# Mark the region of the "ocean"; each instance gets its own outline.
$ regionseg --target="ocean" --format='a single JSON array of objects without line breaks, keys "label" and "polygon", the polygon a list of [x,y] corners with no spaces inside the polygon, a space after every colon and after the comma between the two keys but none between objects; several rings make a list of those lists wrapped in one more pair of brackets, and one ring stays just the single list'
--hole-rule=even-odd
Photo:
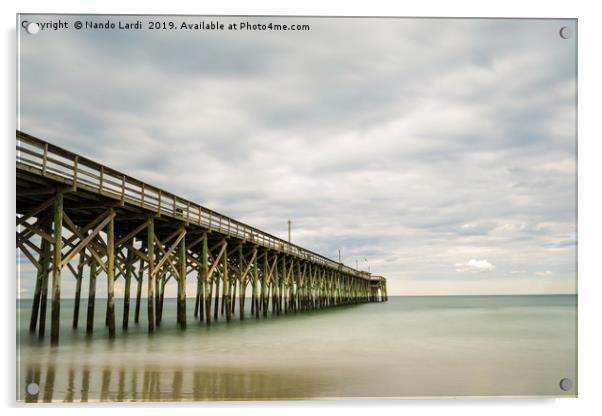
[{"label": "ocean", "polygon": [[[209,327],[193,318],[194,299],[188,299],[187,330],[176,327],[176,299],[165,299],[163,320],[156,334],[147,335],[146,300],[142,298],[140,324],[134,324],[134,301],[130,309],[130,329],[125,333],[121,327],[123,300],[116,299],[117,338],[110,341],[104,323],[106,299],[96,299],[95,332],[91,338],[85,335],[86,300],[82,299],[78,331],[71,330],[73,300],[62,300],[60,346],[50,348],[50,301],[47,316],[46,337],[42,342],[28,332],[32,300],[25,299],[17,301],[17,401],[30,402],[179,401],[458,397],[509,396],[573,397],[577,395],[577,295],[541,295],[537,296],[456,296],[412,297],[390,296],[388,302],[363,304],[256,319],[250,315],[250,305],[244,321],[238,320],[238,308],[230,324],[223,315]],[[573,383],[572,390],[564,391],[559,388],[561,378],[570,378]],[[39,394],[26,394],[26,386],[33,381],[39,385]]]}]

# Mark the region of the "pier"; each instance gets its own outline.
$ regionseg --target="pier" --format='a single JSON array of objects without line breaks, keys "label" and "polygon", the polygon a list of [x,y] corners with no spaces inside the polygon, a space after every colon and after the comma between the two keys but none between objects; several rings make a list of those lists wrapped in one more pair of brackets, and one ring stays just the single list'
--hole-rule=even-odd
[{"label": "pier", "polygon": [[[94,332],[95,294],[98,283],[107,286],[106,326],[111,339],[117,335],[114,283],[118,279],[124,279],[124,312],[120,320],[122,330],[127,331],[133,310],[134,324],[140,324],[142,290],[147,296],[146,320],[149,334],[157,331],[161,324],[166,283],[172,278],[177,284],[177,324],[184,329],[190,321],[186,307],[186,289],[188,284],[195,284],[196,298],[193,314],[194,321],[208,325],[219,319],[230,321],[237,312],[241,320],[245,319],[245,301],[250,291],[251,317],[258,320],[263,317],[359,303],[387,301],[386,278],[357,270],[134,178],[89,159],[17,130],[16,165],[16,247],[37,269],[29,330],[41,338],[46,336],[46,315],[49,301],[51,312],[50,345],[58,345],[60,314],[71,312],[73,330],[84,324],[88,335]],[[75,278],[74,311],[61,311],[61,281],[66,278]],[[81,289],[85,283],[89,289],[87,311],[80,311]],[[134,286],[136,299],[129,299]]]}]

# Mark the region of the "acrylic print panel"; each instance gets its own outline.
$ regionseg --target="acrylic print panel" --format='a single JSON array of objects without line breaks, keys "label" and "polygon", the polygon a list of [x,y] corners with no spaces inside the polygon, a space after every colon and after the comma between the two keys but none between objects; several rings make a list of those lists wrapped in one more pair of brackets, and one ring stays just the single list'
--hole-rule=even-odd
[{"label": "acrylic print panel", "polygon": [[576,187],[576,87],[577,21],[568,19],[490,19],[43,15],[18,15],[18,129],[16,133],[17,309],[17,401],[28,402],[184,401],[448,397],[573,397],[577,396]]}]

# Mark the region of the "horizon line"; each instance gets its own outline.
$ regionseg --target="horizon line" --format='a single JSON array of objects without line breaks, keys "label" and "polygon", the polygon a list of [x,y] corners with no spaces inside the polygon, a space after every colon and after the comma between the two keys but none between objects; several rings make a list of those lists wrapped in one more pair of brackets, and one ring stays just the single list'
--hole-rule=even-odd
[{"label": "horizon line", "polygon": [[[411,295],[389,295],[389,297],[463,297],[506,296],[574,296],[578,296],[578,293],[539,293],[527,294],[524,293],[520,294],[455,294],[443,295],[439,294]],[[34,297],[20,297],[22,298],[17,298],[17,300],[32,300]],[[166,296],[164,299],[177,299],[177,296],[169,297]],[[95,300],[101,299],[105,300],[109,298],[105,297],[96,297]],[[63,300],[73,300],[76,298],[60,298]],[[186,299],[195,299],[195,296],[187,296]],[[135,298],[130,298],[130,303],[135,303]],[[143,297],[140,299],[148,299],[148,297]],[[121,300],[123,298],[114,298],[117,300]],[[83,300],[88,297],[82,297],[81,300]],[[238,295],[235,299],[239,299]]]}]

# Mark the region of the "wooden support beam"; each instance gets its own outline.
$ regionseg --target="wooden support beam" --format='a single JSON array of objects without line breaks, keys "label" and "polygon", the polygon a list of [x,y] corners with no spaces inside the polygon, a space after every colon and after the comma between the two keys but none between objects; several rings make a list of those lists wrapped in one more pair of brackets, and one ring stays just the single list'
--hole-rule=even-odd
[{"label": "wooden support beam", "polygon": [[[101,215],[103,218],[101,222],[95,227],[91,234],[84,236],[78,227],[69,219],[66,221],[69,225],[70,230],[81,239],[78,245],[74,248],[62,259],[61,266],[62,267],[72,259],[76,255],[80,252],[82,248],[87,246],[99,233],[108,223],[112,221],[115,216],[115,212],[113,210],[109,210],[102,214]],[[93,255],[96,254],[94,250],[90,250]],[[99,258],[96,260],[103,266]]]},{"label": "wooden support beam", "polygon": [[221,243],[222,247],[219,253],[213,263],[208,273],[210,277],[211,276],[212,276],[219,264],[219,263],[224,255],[227,245],[226,241],[224,238]]},{"label": "wooden support beam", "polygon": [[73,320],[72,325],[73,329],[78,329],[79,314],[80,306],[81,288],[83,277],[83,273],[85,261],[85,248],[80,254],[79,258],[79,262],[77,270],[76,283],[75,293],[74,300],[74,305]]},{"label": "wooden support beam", "polygon": [[222,247],[225,240],[226,239],[221,239],[218,243],[213,246],[209,248],[210,249],[208,251],[210,256],[218,247]]},{"label": "wooden support beam", "polygon": [[239,290],[239,314],[240,320],[244,320],[245,295],[246,287],[246,275],[250,269],[251,265],[250,261],[247,266],[243,272],[244,263],[243,248],[241,243],[238,248],[238,262],[239,274],[238,278]]},{"label": "wooden support beam", "polygon": [[139,250],[131,244],[125,244],[122,246],[126,248],[130,251],[142,262],[148,262],[148,258],[147,254],[146,254],[140,250]]},{"label": "wooden support beam", "polygon": [[[26,244],[36,251],[35,246],[31,242],[31,237],[36,234],[35,229],[37,228],[43,230],[46,235],[50,235],[52,231],[51,230],[51,225],[50,227],[47,225],[52,224],[53,217],[52,215],[48,215],[43,217],[38,218],[35,223],[35,227],[33,230],[31,227],[24,230],[16,233],[16,247],[19,248],[23,245]],[[52,244],[52,239],[45,238]]]},{"label": "wooden support beam", "polygon": [[178,322],[181,329],[186,329],[186,279],[187,275],[186,266],[186,242],[184,237],[185,233],[184,229],[180,238],[178,238],[180,251],[179,256],[179,271],[178,290],[177,297],[178,295],[177,308]]},{"label": "wooden support beam", "polygon": [[205,294],[204,302],[205,312],[205,318],[208,327],[211,321],[211,307],[212,285],[210,287],[210,280],[208,262],[208,238],[206,233],[204,233],[202,242],[201,253],[201,275],[204,282]]},{"label": "wooden support beam", "polygon": [[52,306],[51,329],[51,346],[58,346],[59,341],[60,323],[60,294],[61,278],[62,256],[62,251],[63,203],[63,190],[59,189],[54,200],[54,209],[53,232],[54,241],[53,246],[52,288]]},{"label": "wooden support beam", "polygon": [[[31,333],[35,333],[40,309],[42,290],[45,290],[47,297],[47,284],[48,270],[50,259],[50,244],[45,240],[41,240],[40,243],[39,262],[37,268],[37,272],[32,306],[32,310],[29,329]],[[44,313],[45,311],[46,301],[44,301]],[[44,282],[46,282],[46,286],[44,289]],[[49,227],[47,223],[46,227]]]},{"label": "wooden support beam", "polygon": [[266,249],[263,256],[263,266],[262,283],[261,281],[262,287],[262,294],[261,292],[262,300],[261,305],[263,317],[267,317],[267,312],[269,299],[268,297],[269,269],[268,254]]},{"label": "wooden support beam", "polygon": [[155,322],[153,306],[154,299],[153,286],[153,280],[154,276],[153,271],[155,269],[154,264],[154,243],[155,239],[154,232],[154,220],[151,218],[148,225],[147,232],[147,253],[148,261],[147,259],[148,269],[148,297],[147,302],[148,306],[147,310],[148,314],[148,332],[153,334],[155,327]]},{"label": "wooden support beam", "polygon": [[[43,339],[45,335],[46,316],[47,306],[48,288],[49,274],[52,254],[51,251],[51,244],[45,240],[42,240],[42,247],[43,259],[40,264],[41,268],[41,289],[39,319],[39,330],[38,328],[39,339]],[[48,230],[50,233],[51,224],[48,224]]]},{"label": "wooden support beam", "polygon": [[115,338],[115,315],[114,292],[115,255],[115,238],[114,221],[115,213],[112,208],[111,211],[110,220],[107,225],[107,285],[108,289],[107,308],[107,316],[109,332],[109,338]]},{"label": "wooden support beam", "polygon": [[30,318],[29,332],[33,334],[36,330],[39,307],[41,288],[41,272],[40,267],[37,267],[36,279],[35,282],[34,295],[32,303],[32,310]]},{"label": "wooden support beam", "polygon": [[[87,248],[91,255],[102,269],[107,273],[107,267],[102,259],[103,256],[106,256],[106,250],[104,246],[103,248],[104,243],[101,238],[99,234],[97,234],[87,244],[80,249],[83,249],[83,247]],[[74,233],[74,235],[78,235],[84,238],[80,228],[79,230],[72,222],[66,215],[64,219],[68,229]],[[75,246],[72,244],[68,244],[72,247]],[[65,264],[69,267],[69,263]]]},{"label": "wooden support beam", "polygon": [[[215,280],[215,290],[214,311],[214,321],[217,321],[218,317],[219,296],[219,290],[221,278],[217,277],[213,280]],[[217,263],[212,264],[212,270],[214,270],[213,266],[217,267]],[[212,273],[209,274],[212,276]]]},{"label": "wooden support beam", "polygon": [[[197,272],[195,300],[194,313],[194,318],[198,318],[199,316],[199,307],[201,311],[201,317],[204,313],[204,309],[200,306],[204,300],[204,297],[201,301],[200,294],[201,292],[202,282],[200,271],[200,270]],[[199,269],[200,268],[198,262],[195,262],[195,263]],[[191,271],[194,271],[194,267],[193,270]],[[202,317],[201,320],[203,320]],[[188,269],[187,272],[188,274]]]},{"label": "wooden support beam", "polygon": [[[32,209],[28,212],[22,216],[16,219],[16,226],[24,225],[27,220],[35,216],[42,211],[50,207],[55,204],[55,200],[58,196],[58,193],[55,197],[54,194],[52,197],[45,201],[41,204]],[[62,196],[62,191],[61,194]]]},{"label": "wooden support beam", "polygon": [[[230,300],[231,300],[230,295],[230,288],[228,270],[228,256],[224,252],[223,258],[222,275],[223,281],[224,295],[226,302],[226,318],[227,322],[230,322],[232,315],[231,305]],[[224,242],[224,251],[228,252],[227,251],[227,244],[228,243]]]},{"label": "wooden support beam", "polygon": [[159,300],[158,307],[156,314],[158,315],[158,324],[156,325],[159,325],[162,319],[163,308],[164,302],[165,288],[167,281],[172,277],[170,276],[166,278],[166,271],[164,271],[161,275],[160,280],[159,278],[161,285],[160,283],[159,289],[160,291],[160,295],[158,295]]},{"label": "wooden support beam", "polygon": [[172,260],[172,256],[179,244],[186,234],[186,228],[182,228],[178,230],[179,234],[176,240],[172,245],[167,251],[164,250],[161,242],[155,235],[155,241],[157,242],[157,246],[164,256],[159,260],[153,271],[153,275],[164,265],[167,260],[171,260],[167,264],[171,267],[176,275],[180,272],[173,266]]},{"label": "wooden support beam", "polygon": [[187,248],[189,251],[193,249],[199,244],[202,242],[205,237],[206,233],[203,233],[201,236],[189,243],[187,243]]},{"label": "wooden support beam", "polygon": [[273,270],[270,274],[272,277],[272,314],[278,314],[277,297],[279,281],[278,268],[278,260],[277,253],[274,257],[275,260],[273,266]]},{"label": "wooden support beam", "polygon": [[[254,247],[251,253],[251,258],[247,264],[244,270],[241,274],[241,279],[246,279],[250,272],[252,268],[254,262],[257,256],[257,247]],[[241,265],[244,259],[240,259]],[[242,251],[242,246],[241,249]]]},{"label": "wooden support beam", "polygon": [[77,227],[79,234],[73,232],[73,235],[66,239],[64,243],[65,247],[69,246],[70,247],[74,247],[73,242],[77,240],[80,234],[82,235],[87,234],[88,231],[95,227],[106,217],[102,214],[95,218],[87,224],[82,227]]},{"label": "wooden support beam", "polygon": [[75,279],[77,280],[78,274],[78,273],[74,266],[70,263],[69,264],[68,262],[67,267],[71,272]]},{"label": "wooden support beam", "polygon": [[[54,243],[53,236],[45,232],[39,227],[36,225],[37,223],[32,224],[25,222],[18,224],[26,229],[20,233],[17,233],[17,245],[20,245],[20,242],[26,238],[29,238],[32,234],[36,234],[43,238],[52,243]],[[24,234],[27,232],[27,235]]]},{"label": "wooden support beam", "polygon": [[256,319],[259,319],[259,300],[258,291],[259,287],[258,276],[258,264],[257,245],[253,249],[254,253],[252,263],[253,263],[252,268],[253,279],[252,290],[252,313],[254,312]]},{"label": "wooden support beam", "polygon": [[172,234],[168,235],[168,237],[164,238],[162,244],[165,245],[175,238],[180,236],[181,233],[184,228],[184,230],[186,229],[185,226],[181,226],[181,227],[175,230]]},{"label": "wooden support beam", "polygon": [[[288,303],[286,297],[286,289],[288,284],[287,265],[286,256],[283,255],[281,261],[282,259],[282,280],[281,285],[279,291],[279,300],[281,310],[284,302],[284,314],[288,313]],[[284,293],[284,298],[283,296]]]},{"label": "wooden support beam", "polygon": [[134,323],[137,324],[139,323],[140,306],[141,300],[142,285],[144,272],[144,261],[141,257],[139,261],[140,263],[138,273],[138,277],[136,278],[137,282],[136,299],[134,319]]},{"label": "wooden support beam", "polygon": [[143,230],[148,227],[149,221],[150,220],[148,220],[143,223],[130,232],[125,236],[119,239],[115,244],[118,248],[119,247],[123,245],[123,243],[127,242],[132,239],[139,233]]},{"label": "wooden support beam", "polygon": [[97,266],[96,260],[93,260],[90,266],[89,288],[88,293],[87,318],[86,332],[88,335],[92,335],[94,326],[95,300],[96,288]]},{"label": "wooden support beam", "polygon": [[41,266],[40,265],[40,264],[35,258],[31,252],[26,248],[24,244],[20,247],[19,247],[21,251],[34,266],[39,270]]},{"label": "wooden support beam", "polygon": [[134,258],[133,253],[129,250],[127,250],[126,262],[125,269],[125,273],[124,304],[122,324],[123,331],[128,331],[129,320],[130,302],[131,280],[133,269],[133,260]]},{"label": "wooden support beam", "polygon": [[20,190],[18,193],[19,197],[26,197],[44,195],[50,194],[54,194],[56,190],[51,188],[45,187],[41,188],[28,190]]},{"label": "wooden support beam", "polygon": [[[205,279],[203,271],[202,262],[203,253],[201,253],[198,259],[194,259],[194,263],[197,267],[197,286],[195,304],[194,315],[196,319],[198,316],[201,322],[204,320],[205,298],[204,291],[204,287]],[[193,246],[197,243],[202,243],[206,237],[205,232],[201,237],[188,246],[188,250],[192,250]],[[190,254],[189,258],[193,256]]]}]

